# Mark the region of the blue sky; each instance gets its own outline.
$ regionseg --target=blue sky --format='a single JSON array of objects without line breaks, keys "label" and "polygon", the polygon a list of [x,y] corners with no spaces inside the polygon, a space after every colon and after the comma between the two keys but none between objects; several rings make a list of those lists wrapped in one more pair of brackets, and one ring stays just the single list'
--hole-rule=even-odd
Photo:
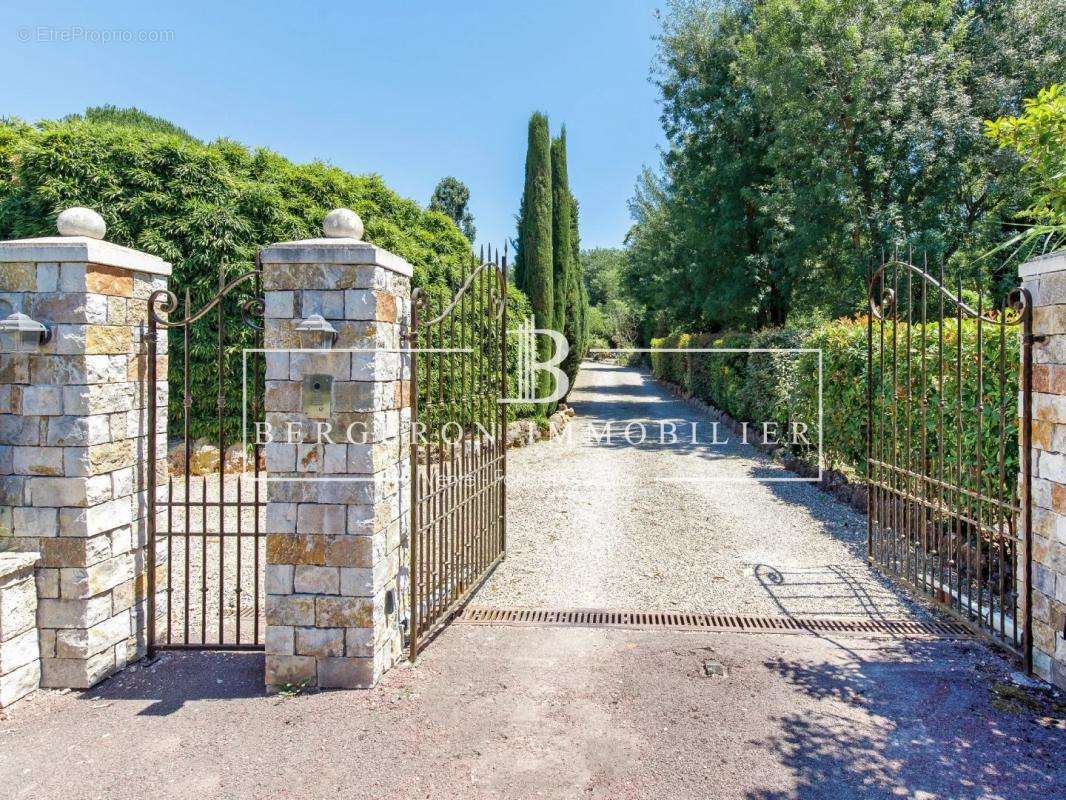
[{"label": "blue sky", "polygon": [[[502,242],[512,231],[522,186],[527,117],[534,108],[548,112],[554,131],[567,124],[571,188],[582,203],[582,246],[618,246],[630,224],[626,204],[642,164],[656,163],[662,138],[656,92],[648,77],[654,49],[656,0],[537,0],[290,3],[181,2],[166,5],[140,2],[31,2],[8,0],[0,11],[0,72],[4,77],[0,114],[28,119],[53,118],[97,104],[134,105],[175,122],[201,138],[229,137],[250,145],[267,146],[298,162],[319,158],[356,173],[378,172],[394,190],[425,204],[438,178],[452,173],[470,185],[479,241]],[[116,30],[167,31],[171,41],[141,43],[86,41],[91,32]],[[47,40],[69,35],[79,27],[83,41]]]}]

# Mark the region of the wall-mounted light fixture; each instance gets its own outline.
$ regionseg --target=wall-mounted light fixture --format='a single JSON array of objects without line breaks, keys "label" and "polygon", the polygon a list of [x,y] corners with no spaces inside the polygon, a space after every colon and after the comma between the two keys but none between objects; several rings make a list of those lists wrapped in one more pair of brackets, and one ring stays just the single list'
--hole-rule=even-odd
[{"label": "wall-mounted light fixture", "polygon": [[295,326],[300,338],[301,346],[307,349],[329,349],[338,341],[339,333],[321,314],[312,314]]},{"label": "wall-mounted light fixture", "polygon": [[19,352],[29,352],[50,341],[52,337],[52,329],[45,325],[20,312],[15,312],[0,321],[0,334],[4,341],[4,350]]}]

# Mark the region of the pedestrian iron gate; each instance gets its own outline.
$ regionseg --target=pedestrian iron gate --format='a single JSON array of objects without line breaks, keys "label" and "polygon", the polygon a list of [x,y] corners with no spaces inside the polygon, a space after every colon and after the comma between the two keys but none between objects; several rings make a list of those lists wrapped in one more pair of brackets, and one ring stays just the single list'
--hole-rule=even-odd
[{"label": "pedestrian iron gate", "polygon": [[438,297],[417,287],[412,294],[412,322],[408,338],[412,352],[411,528],[410,545],[410,656],[413,660],[428,637],[444,626],[504,557],[506,537],[505,490],[506,468],[506,405],[501,403],[506,385],[506,324],[507,258],[498,255],[463,271],[461,287],[453,297]]},{"label": "pedestrian iron gate", "polygon": [[[171,344],[171,354],[181,358],[181,395],[173,384],[169,394],[181,403],[171,403],[172,421],[180,418],[181,439],[176,445],[175,460],[167,459],[167,473],[148,468],[148,495],[151,506],[148,516],[148,652],[158,649],[263,649],[264,626],[261,620],[265,539],[261,517],[266,495],[260,488],[260,446],[254,443],[250,452],[226,444],[244,441],[238,426],[245,417],[261,418],[263,377],[259,355],[242,351],[262,348],[262,326],[251,319],[263,313],[261,274],[257,261],[256,268],[227,282],[220,269],[217,293],[194,312],[188,288],[177,319],[169,316],[180,309],[176,294],[166,290],[157,291],[148,300],[149,385],[148,430],[157,430],[159,393],[156,356],[164,356]],[[217,459],[194,448],[193,440],[213,417],[215,426],[209,437],[217,448]],[[245,398],[225,387],[243,372]],[[157,465],[156,436],[148,436],[148,465]],[[155,609],[159,581],[165,586],[165,609]],[[167,343],[169,331],[181,334]],[[208,463],[193,464],[198,457]]]},{"label": "pedestrian iron gate", "polygon": [[[999,308],[985,309],[978,298],[975,308],[963,301],[961,279],[954,294],[946,287],[942,265],[937,279],[908,260],[890,259],[875,270],[869,285],[870,313],[867,324],[868,557],[885,572],[903,581],[1003,644],[1023,654],[1027,668],[1031,668],[1031,583],[1030,530],[1032,345],[1031,304],[1025,289],[1014,290]],[[1021,419],[1017,410],[1021,390]]]}]

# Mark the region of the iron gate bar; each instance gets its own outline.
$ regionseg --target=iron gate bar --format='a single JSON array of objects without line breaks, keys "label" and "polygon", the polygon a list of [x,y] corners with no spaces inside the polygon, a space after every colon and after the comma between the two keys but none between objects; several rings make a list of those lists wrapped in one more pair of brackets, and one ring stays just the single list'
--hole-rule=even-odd
[{"label": "iron gate bar", "polygon": [[[987,312],[979,292],[976,309],[963,302],[961,276],[955,294],[948,290],[941,263],[938,281],[908,253],[904,260],[895,254],[870,275],[868,286],[866,415],[868,504],[867,559],[1012,650],[1020,650],[1027,670],[1031,670],[1031,460],[1032,320],[1030,296],[1023,288],[1011,291],[998,311]],[[1006,441],[1014,423],[1008,426],[1007,409],[1018,400],[1008,379],[1006,327],[1019,326],[1021,343],[1019,384],[1022,409],[1018,433],[1021,465],[1020,498],[1016,496],[1006,470]],[[984,368],[996,363],[998,407],[986,417],[984,405],[990,400]],[[953,320],[955,369],[946,371],[945,327]],[[935,348],[929,342],[929,287],[936,293],[937,308]],[[964,366],[963,338],[973,330],[976,338],[972,370]],[[996,361],[986,360],[987,326],[997,326],[988,343],[999,343]],[[936,403],[930,409],[930,359],[935,349]],[[964,404],[963,383],[976,392],[973,407]],[[986,463],[984,449],[990,434],[999,441]],[[1018,544],[1024,545],[1024,562],[1019,576]],[[944,460],[950,447],[956,462],[952,470]],[[1018,624],[1019,597],[1024,603],[1024,619]],[[966,454],[972,433],[975,453]],[[945,300],[953,304],[952,313],[945,313]],[[953,393],[944,377],[954,378]],[[901,297],[900,270],[905,278]],[[935,436],[935,457],[930,452]]]},{"label": "iron gate bar", "polygon": [[[1033,661],[1032,618],[1032,455],[1032,420],[1033,362],[1032,345],[1036,339],[1033,334],[1032,305],[1029,291],[1023,288],[1018,290],[1025,304],[1026,313],[1023,325],[1022,348],[1022,391],[1023,423],[1021,432],[1022,464],[1022,497],[1024,528],[1024,573],[1026,596],[1024,611],[1024,661],[1027,674],[1032,674]],[[1015,602],[1015,619],[1017,616],[1017,606]]]},{"label": "iron gate bar", "polygon": [[[409,544],[410,607],[409,656],[414,659],[422,645],[453,618],[504,556],[505,531],[506,415],[500,403],[506,387],[506,327],[507,249],[501,262],[498,251],[466,273],[457,292],[431,316],[429,296],[419,287],[412,292],[412,325],[406,337],[411,352],[411,518]],[[450,426],[458,427],[458,447],[442,434]],[[424,445],[419,443],[418,432],[422,431]]]},{"label": "iron gate bar", "polygon": [[[254,269],[227,281],[220,267],[218,292],[196,312],[191,312],[190,292],[186,287],[181,319],[171,320],[166,317],[178,308],[177,296],[169,290],[157,290],[148,299],[149,386],[148,425],[151,432],[147,447],[149,511],[148,520],[148,654],[160,649],[193,649],[260,650],[260,547],[262,539],[259,516],[264,504],[260,498],[260,445],[253,443],[254,488],[251,503],[244,497],[242,476],[248,459],[244,452],[236,483],[236,500],[226,499],[225,376],[225,316],[223,300],[239,286],[251,280],[255,296],[244,301],[239,308],[243,323],[257,331],[260,339],[262,328],[252,318],[263,311],[261,272],[258,253]],[[160,328],[165,331],[182,328],[183,360],[183,432],[184,468],[181,483],[184,492],[180,502],[174,501],[175,477],[168,474],[166,507],[167,597],[165,642],[157,642],[156,587],[159,500],[156,468],[158,407],[158,383],[157,364]],[[208,500],[208,475],[202,475],[197,483],[192,482],[189,466],[192,453],[189,426],[192,409],[190,386],[191,326],[212,311],[216,310],[217,340],[216,361],[217,396],[218,500]],[[253,634],[250,643],[242,640],[243,538],[253,539]],[[216,642],[207,642],[209,584],[208,537],[218,541],[218,636]],[[226,541],[234,541],[236,551],[234,599],[236,615],[234,637],[226,636]],[[192,538],[200,537],[200,622],[199,641],[194,640],[191,625]],[[174,538],[184,539],[181,636],[174,628]],[[261,413],[261,392],[255,391],[251,399],[253,420]],[[226,509],[236,509],[236,530],[226,530]],[[218,530],[209,530],[208,509],[218,509]],[[174,531],[174,507],[183,510],[182,530]],[[252,510],[252,531],[244,531],[242,511]],[[193,508],[200,511],[201,531],[192,530]],[[253,381],[257,387],[261,378],[259,361],[253,361]],[[201,492],[198,504],[194,499],[192,489],[198,484]]]}]

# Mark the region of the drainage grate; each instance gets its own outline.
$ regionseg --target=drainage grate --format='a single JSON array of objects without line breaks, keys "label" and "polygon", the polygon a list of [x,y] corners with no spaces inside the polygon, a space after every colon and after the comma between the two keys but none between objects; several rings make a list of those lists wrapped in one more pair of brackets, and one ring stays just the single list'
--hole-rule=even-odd
[{"label": "drainage grate", "polygon": [[676,612],[587,609],[504,609],[481,607],[467,607],[454,621],[462,624],[485,625],[526,625],[530,626],[692,630],[727,632],[781,633],[796,632],[864,634],[884,634],[900,636],[969,637],[974,633],[960,622],[934,621],[817,618]]}]

